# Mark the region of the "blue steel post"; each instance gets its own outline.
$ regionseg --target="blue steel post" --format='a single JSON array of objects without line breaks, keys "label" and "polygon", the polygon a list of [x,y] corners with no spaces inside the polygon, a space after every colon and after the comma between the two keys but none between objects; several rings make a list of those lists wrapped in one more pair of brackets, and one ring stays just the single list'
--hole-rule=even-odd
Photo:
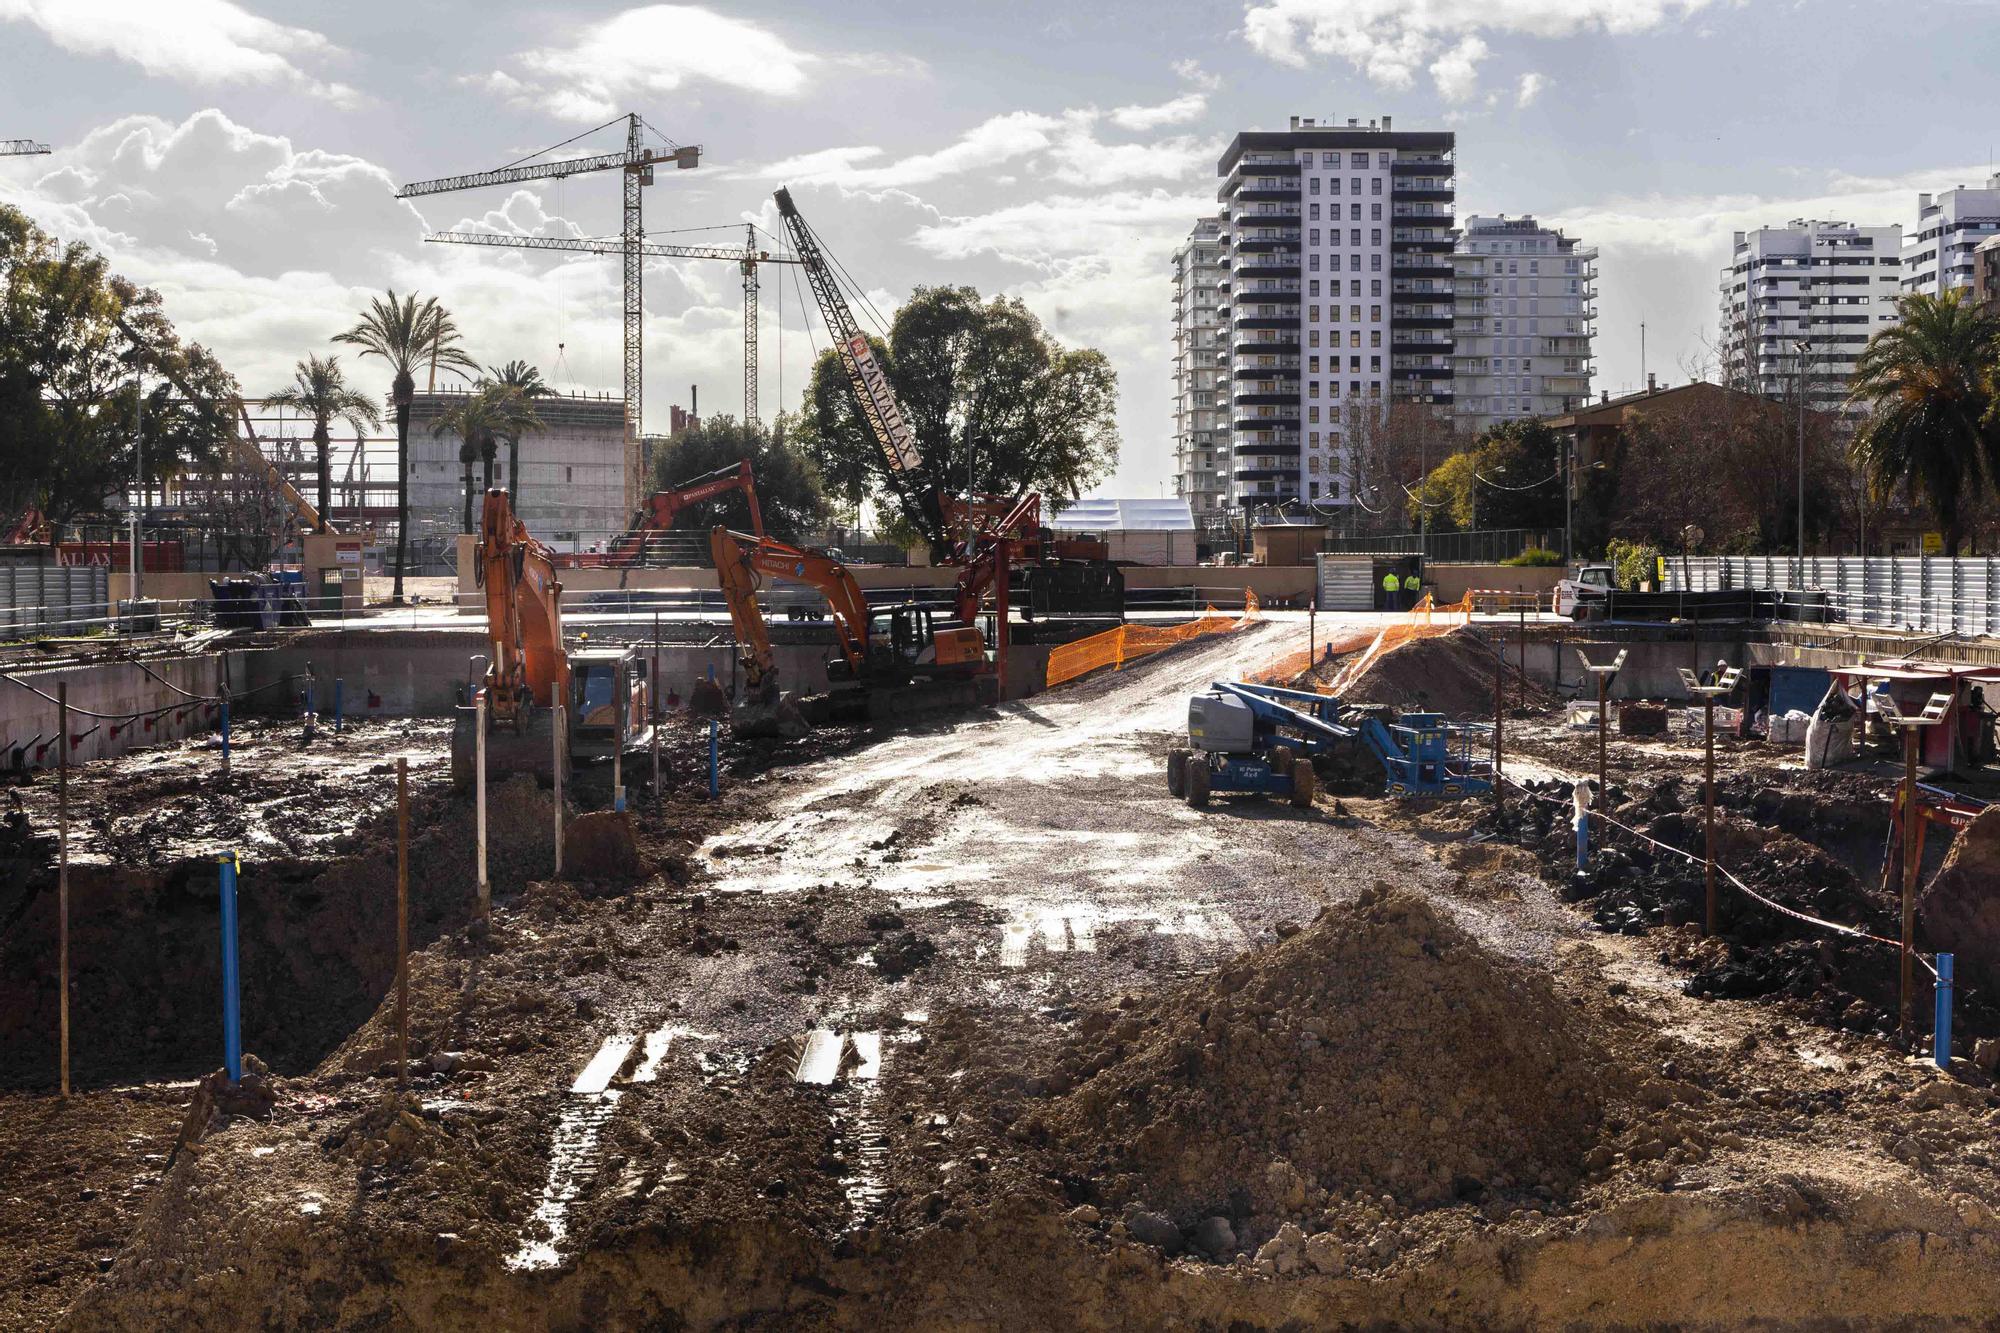
[{"label": "blue steel post", "polygon": [[717,796],[719,792],[718,755],[719,723],[711,718],[709,729],[709,793],[712,798]]},{"label": "blue steel post", "polygon": [[1941,952],[1937,957],[1937,980],[1935,988],[1934,1041],[1933,1060],[1939,1069],[1949,1069],[1951,1055],[1950,1025],[1954,984],[1954,954]]},{"label": "blue steel post", "polygon": [[232,1085],[241,1079],[240,978],[238,947],[237,859],[233,852],[220,857],[221,942],[223,977],[223,1018],[225,1053],[225,1068]]},{"label": "blue steel post", "polygon": [[1574,817],[1573,821],[1575,836],[1576,858],[1576,867],[1579,872],[1587,869],[1589,842],[1589,818],[1587,812],[1579,810]]}]

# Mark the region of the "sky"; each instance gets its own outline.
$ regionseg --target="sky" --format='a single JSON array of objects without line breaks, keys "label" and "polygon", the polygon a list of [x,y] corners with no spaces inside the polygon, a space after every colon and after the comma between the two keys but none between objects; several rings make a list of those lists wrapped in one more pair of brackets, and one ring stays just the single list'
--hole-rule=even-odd
[{"label": "sky", "polygon": [[[1457,132],[1458,214],[1534,214],[1599,249],[1597,385],[1619,391],[1653,373],[1678,383],[1711,361],[1719,273],[1735,230],[1807,217],[1910,226],[1917,193],[1984,182],[2000,135],[2000,0],[1945,0],[1920,6],[1807,0],[1156,0],[688,5],[352,0],[339,6],[237,0],[0,0],[0,137],[47,141],[52,155],[0,159],[0,194],[58,237],[99,247],[130,280],[158,289],[182,332],[210,346],[252,394],[277,388],[385,286],[440,296],[483,365],[523,358],[565,390],[618,393],[622,377],[616,260],[424,243],[446,228],[601,237],[620,226],[615,173],[398,201],[400,183],[497,167],[635,111],[662,135],[703,149],[698,170],[662,170],[644,195],[647,230],[664,243],[733,243],[747,221],[781,233],[770,192],[784,183],[823,242],[885,316],[918,285],[964,284],[1021,298],[1064,342],[1101,348],[1120,376],[1121,461],[1096,494],[1171,495],[1171,254],[1197,218],[1215,209],[1217,158],[1236,131],[1283,128],[1292,114]],[[645,429],[659,432],[697,384],[701,412],[742,412],[740,278],[731,263],[658,258],[645,273]],[[764,268],[760,412],[796,409],[812,353],[827,337],[793,269]],[[562,154],[623,146],[616,128],[586,136]],[[348,363],[365,388],[387,389],[378,369]]]}]

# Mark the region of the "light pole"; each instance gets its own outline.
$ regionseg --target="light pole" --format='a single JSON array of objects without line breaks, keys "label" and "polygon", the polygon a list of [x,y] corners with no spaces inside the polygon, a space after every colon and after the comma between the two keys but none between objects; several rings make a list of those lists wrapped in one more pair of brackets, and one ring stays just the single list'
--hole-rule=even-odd
[{"label": "light pole", "polygon": [[135,604],[141,596],[142,561],[140,553],[141,513],[146,497],[143,458],[143,370],[135,359],[135,495],[129,518],[130,522],[129,555],[130,583],[129,597]]},{"label": "light pole", "polygon": [[1811,342],[1801,339],[1793,344],[1799,358],[1799,403],[1797,436],[1798,456],[1797,501],[1797,537],[1798,584],[1803,587],[1805,542],[1804,521],[1805,440],[1807,380],[1807,357],[1811,350]]}]

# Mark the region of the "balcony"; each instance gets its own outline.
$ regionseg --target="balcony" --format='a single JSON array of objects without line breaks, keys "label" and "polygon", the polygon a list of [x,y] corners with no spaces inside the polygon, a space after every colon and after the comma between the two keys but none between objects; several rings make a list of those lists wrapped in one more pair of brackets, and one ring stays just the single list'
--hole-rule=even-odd
[{"label": "balcony", "polygon": [[1300,437],[1297,430],[1289,431],[1256,431],[1247,436],[1240,436],[1232,441],[1233,450],[1240,455],[1251,455],[1266,451],[1281,453],[1295,453],[1300,443]]},{"label": "balcony", "polygon": [[1393,295],[1416,295],[1446,299],[1457,301],[1458,288],[1451,284],[1443,283],[1435,279],[1402,279],[1392,281],[1391,290]]},{"label": "balcony", "polygon": [[1455,191],[1450,180],[1397,179],[1392,181],[1392,200],[1399,203],[1454,203]]},{"label": "balcony", "polygon": [[1425,333],[1398,328],[1391,333],[1390,352],[1447,352],[1452,350],[1455,344],[1452,335],[1444,333]]},{"label": "balcony", "polygon": [[1269,355],[1290,356],[1295,364],[1300,348],[1299,337],[1295,328],[1289,337],[1277,339],[1241,338],[1233,345],[1234,356],[1238,359]]},{"label": "balcony", "polygon": [[1297,394],[1295,388],[1280,385],[1274,382],[1259,384],[1253,382],[1249,387],[1239,386],[1232,397],[1237,408],[1260,407],[1294,407],[1297,401]]},{"label": "balcony", "polygon": [[1246,255],[1232,265],[1232,270],[1238,278],[1297,277],[1302,270],[1297,249],[1286,251],[1277,251],[1267,254]]},{"label": "balcony", "polygon": [[1392,175],[1450,175],[1455,162],[1451,154],[1401,152],[1392,160],[1391,169]]},{"label": "balcony", "polygon": [[1231,192],[1226,186],[1222,197],[1239,203],[1274,202],[1290,202],[1296,204],[1300,197],[1298,181],[1294,180],[1288,184],[1270,183],[1247,183]]},{"label": "balcony", "polygon": [[1264,254],[1282,252],[1298,253],[1300,236],[1296,228],[1281,232],[1277,229],[1270,229],[1274,234],[1245,236],[1235,242],[1235,250],[1240,254]]},{"label": "balcony", "polygon": [[1295,375],[1300,366],[1300,357],[1296,355],[1264,355],[1248,355],[1239,359],[1234,366],[1233,375],[1238,379],[1255,378],[1260,374],[1284,375],[1288,371]]},{"label": "balcony", "polygon": [[1295,438],[1301,424],[1295,407],[1291,415],[1286,417],[1237,414],[1233,422],[1233,429],[1239,432],[1248,431],[1276,431],[1287,432]]}]

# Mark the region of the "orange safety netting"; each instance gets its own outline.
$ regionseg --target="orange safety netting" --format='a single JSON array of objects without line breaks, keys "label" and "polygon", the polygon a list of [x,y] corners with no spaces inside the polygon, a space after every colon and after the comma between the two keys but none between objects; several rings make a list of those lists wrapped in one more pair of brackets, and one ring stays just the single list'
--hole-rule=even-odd
[{"label": "orange safety netting", "polygon": [[1194,639],[1239,629],[1259,618],[1259,604],[1253,591],[1245,589],[1245,611],[1239,618],[1220,615],[1210,605],[1199,619],[1175,626],[1161,627],[1129,624],[1057,647],[1051,653],[1046,666],[1046,687],[1053,687],[1103,668],[1121,669],[1126,662]]}]

